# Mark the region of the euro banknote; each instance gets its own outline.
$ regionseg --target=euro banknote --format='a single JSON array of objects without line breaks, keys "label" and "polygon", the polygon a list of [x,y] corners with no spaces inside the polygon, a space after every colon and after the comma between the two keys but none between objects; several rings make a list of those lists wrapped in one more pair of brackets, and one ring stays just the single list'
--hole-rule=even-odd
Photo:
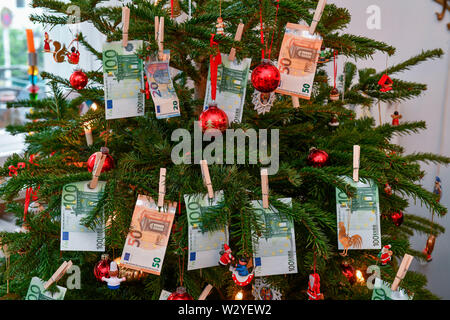
[{"label": "euro banknote", "polygon": [[103,67],[104,81],[105,109],[106,119],[113,119],[139,116],[143,116],[145,112],[145,93],[140,91],[145,89],[143,67],[143,62],[138,56],[136,51],[142,48],[143,44],[142,40],[129,41],[127,46],[123,47],[122,42],[106,42],[103,46]]},{"label": "euro banknote", "polygon": [[281,74],[281,81],[279,86],[276,90],[277,93],[294,96],[308,100],[310,99],[314,79],[318,60],[323,39],[318,34],[310,35],[308,26],[299,24],[287,23],[285,33],[281,47],[278,60],[278,68]]},{"label": "euro banknote", "polygon": [[[291,218],[279,212],[276,208],[271,205],[266,209],[263,208],[263,204],[261,200],[252,201],[252,203],[259,227],[261,228],[260,232],[252,228],[253,261],[255,268],[255,276],[265,276],[281,274],[288,274],[297,273],[297,264],[294,225]],[[292,198],[283,198],[277,200],[289,206],[292,206]]]},{"label": "euro banknote", "polygon": [[352,178],[346,176],[342,176],[345,182],[356,188],[357,194],[350,200],[345,192],[337,188],[336,189],[337,224],[338,228],[338,250],[369,249],[381,249],[380,211],[379,206],[379,199],[378,188],[372,179],[360,179],[355,183]]},{"label": "euro banknote", "polygon": [[150,196],[139,195],[134,210],[130,227],[122,253],[121,260],[121,265],[128,268],[158,275],[160,275],[169,238],[176,210],[177,202],[167,204],[159,209],[156,203]]},{"label": "euro banknote", "polygon": [[61,207],[61,243],[60,247],[61,251],[98,251],[103,252],[105,249],[105,224],[103,220],[103,212],[96,224],[94,229],[87,228],[81,222],[82,219],[90,215],[92,211],[96,208],[98,202],[103,195],[106,182],[99,181],[96,188],[90,189],[88,185],[91,181],[83,181],[66,184],[63,188]]},{"label": "euro banknote", "polygon": [[179,100],[173,85],[170,70],[170,50],[164,50],[164,60],[160,60],[155,56],[150,57],[145,64],[145,70],[150,92],[155,106],[156,118],[159,119],[163,119],[173,117],[180,116],[180,107]]},{"label": "euro banknote", "polygon": [[398,290],[394,292],[391,288],[391,284],[387,283],[389,282],[384,281],[377,277],[375,280],[372,297],[372,300],[411,300],[413,299],[413,295],[409,296],[404,289],[398,288]]},{"label": "euro banknote", "polygon": [[33,277],[30,283],[25,300],[64,300],[64,297],[67,290],[65,287],[57,286],[58,291],[54,292],[53,293],[44,289],[45,281],[37,277]]},{"label": "euro banknote", "polygon": [[203,268],[211,267],[219,265],[220,251],[223,250],[223,246],[226,242],[228,237],[228,226],[224,226],[220,230],[210,231],[203,226],[201,221],[204,216],[211,208],[219,206],[221,201],[223,201],[223,191],[215,191],[214,198],[209,199],[208,195],[201,194],[185,195],[184,196],[188,218],[188,242],[189,256],[187,270],[193,270]]},{"label": "euro banknote", "polygon": [[[222,62],[218,67],[216,99],[216,102],[219,108],[223,110],[227,114],[229,123],[235,122],[239,124],[242,120],[243,109],[245,101],[246,90],[251,62],[251,58],[246,58],[240,61],[234,58],[234,61],[230,61],[227,54],[221,54]],[[203,110],[207,110],[208,106],[212,102],[211,93],[211,69],[208,73],[208,78]]]}]

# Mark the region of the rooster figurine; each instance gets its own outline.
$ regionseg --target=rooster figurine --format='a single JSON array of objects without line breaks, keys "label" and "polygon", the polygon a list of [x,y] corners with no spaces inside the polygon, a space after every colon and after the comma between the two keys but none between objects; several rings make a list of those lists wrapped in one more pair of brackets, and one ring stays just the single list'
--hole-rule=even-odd
[{"label": "rooster figurine", "polygon": [[343,245],[344,249],[344,251],[340,254],[343,256],[347,256],[347,252],[350,247],[361,248],[362,244],[362,240],[361,236],[357,235],[353,235],[352,237],[349,237],[346,231],[346,229],[344,225],[344,222],[339,222],[339,233],[338,238],[339,242]]}]

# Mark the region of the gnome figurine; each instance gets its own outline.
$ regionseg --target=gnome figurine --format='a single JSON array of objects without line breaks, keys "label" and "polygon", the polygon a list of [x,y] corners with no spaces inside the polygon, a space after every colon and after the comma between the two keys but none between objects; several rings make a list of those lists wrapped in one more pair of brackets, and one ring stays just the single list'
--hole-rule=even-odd
[{"label": "gnome figurine", "polygon": [[224,250],[223,250],[220,252],[221,256],[219,260],[219,263],[224,266],[228,265],[229,264],[236,259],[233,257],[231,248],[226,244],[224,244]]},{"label": "gnome figurine", "polygon": [[380,259],[382,267],[383,266],[384,266],[390,261],[391,261],[393,253],[390,249],[391,249],[391,245],[390,244],[384,246],[378,256]]},{"label": "gnome figurine", "polygon": [[116,290],[120,288],[120,284],[121,282],[126,280],[126,278],[125,277],[119,278],[118,277],[119,272],[117,264],[115,261],[110,262],[109,277],[110,278],[102,277],[102,281],[108,282],[107,283],[107,285],[110,290]]}]

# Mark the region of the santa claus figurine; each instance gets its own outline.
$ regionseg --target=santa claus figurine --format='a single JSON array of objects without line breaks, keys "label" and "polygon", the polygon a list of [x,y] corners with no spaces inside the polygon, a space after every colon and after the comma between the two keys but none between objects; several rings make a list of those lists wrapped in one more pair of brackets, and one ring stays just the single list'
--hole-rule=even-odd
[{"label": "santa claus figurine", "polygon": [[227,244],[224,244],[224,250],[221,251],[221,256],[219,260],[219,263],[224,266],[228,265],[229,264],[235,259],[231,254],[232,252],[230,248]]},{"label": "santa claus figurine", "polygon": [[50,42],[53,41],[49,39],[49,36],[47,32],[45,32],[44,37],[44,51],[47,52],[51,52],[50,46]]},{"label": "santa claus figurine", "polygon": [[67,53],[68,61],[69,63],[73,64],[77,64],[79,63],[80,55],[79,51],[74,47],[71,48],[71,54]]},{"label": "santa claus figurine", "polygon": [[126,277],[118,278],[119,273],[117,263],[114,261],[110,262],[109,277],[110,278],[102,277],[102,281],[108,282],[107,283],[107,285],[110,290],[116,290],[120,288],[120,283],[126,280]]},{"label": "santa claus figurine", "polygon": [[315,273],[309,275],[308,289],[307,291],[308,299],[311,300],[323,300],[324,298],[323,294],[321,293],[320,292],[320,278],[319,274]]},{"label": "santa claus figurine", "polygon": [[378,256],[380,259],[382,267],[383,266],[384,266],[390,261],[391,261],[393,253],[390,249],[391,249],[391,245],[385,245],[382,249]]}]

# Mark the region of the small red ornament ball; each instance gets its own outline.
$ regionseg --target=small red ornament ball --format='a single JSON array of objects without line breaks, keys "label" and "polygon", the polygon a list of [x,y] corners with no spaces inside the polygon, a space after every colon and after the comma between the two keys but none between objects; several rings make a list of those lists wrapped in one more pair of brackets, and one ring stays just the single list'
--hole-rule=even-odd
[{"label": "small red ornament ball", "polygon": [[279,71],[277,67],[273,65],[273,63],[269,60],[266,59],[252,71],[251,77],[251,81],[254,88],[260,92],[269,93],[275,91],[279,85],[281,80],[281,76]]},{"label": "small red ornament ball", "polygon": [[314,148],[312,148],[307,158],[308,164],[314,167],[322,167],[327,163],[329,156],[325,151]]},{"label": "small red ornament ball", "polygon": [[192,296],[189,295],[184,287],[178,287],[175,292],[174,292],[166,299],[169,300],[193,300]]},{"label": "small red ornament ball", "polygon": [[403,223],[404,217],[403,212],[401,211],[397,212],[392,213],[391,218],[394,224],[398,227]]},{"label": "small red ornament ball", "polygon": [[110,266],[111,261],[108,254],[102,254],[101,259],[95,266],[94,269],[94,274],[97,280],[102,281],[102,277],[104,277],[109,278],[109,274]]},{"label": "small red ornament ball", "polygon": [[83,71],[79,70],[75,70],[70,77],[70,83],[73,88],[77,90],[81,90],[82,89],[86,86],[88,82],[88,78],[86,74]]},{"label": "small red ornament ball", "polygon": [[342,274],[346,277],[351,284],[353,284],[355,281],[355,271],[353,267],[346,261],[343,261],[340,266]]},{"label": "small red ornament ball", "polygon": [[201,130],[204,132],[209,129],[217,129],[222,132],[226,130],[228,126],[228,118],[226,113],[215,105],[209,105],[208,109],[202,112],[199,118]]},{"label": "small red ornament ball", "polygon": [[[114,160],[110,154],[106,152],[105,151],[106,157],[106,158],[102,168],[101,173],[106,172],[114,168]],[[87,168],[89,172],[92,172],[96,161],[96,152],[89,157],[89,158],[87,162]]]}]

